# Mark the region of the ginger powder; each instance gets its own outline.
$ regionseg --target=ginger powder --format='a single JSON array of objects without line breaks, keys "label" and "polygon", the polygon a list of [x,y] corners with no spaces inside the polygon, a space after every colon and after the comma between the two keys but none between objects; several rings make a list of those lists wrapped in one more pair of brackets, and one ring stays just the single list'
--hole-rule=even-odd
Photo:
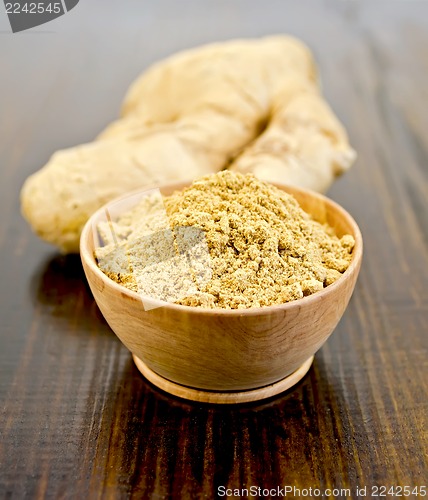
[{"label": "ginger powder", "polygon": [[98,228],[105,245],[94,250],[100,269],[113,280],[134,291],[163,300],[189,306],[234,309],[266,306],[288,302],[315,293],[337,280],[350,264],[355,241],[350,234],[338,238],[331,227],[316,222],[299,205],[293,196],[251,175],[223,171],[197,179],[189,187],[165,197],[154,191],[145,196],[135,207],[121,215],[117,221],[101,223]]}]

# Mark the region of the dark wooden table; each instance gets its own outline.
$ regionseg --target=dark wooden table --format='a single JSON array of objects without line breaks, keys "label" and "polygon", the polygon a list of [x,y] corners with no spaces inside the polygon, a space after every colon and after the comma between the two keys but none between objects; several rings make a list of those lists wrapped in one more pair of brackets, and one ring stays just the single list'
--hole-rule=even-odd
[{"label": "dark wooden table", "polygon": [[[422,486],[428,484],[428,215],[428,2],[355,1],[293,2],[274,0],[159,0],[155,2],[83,0],[69,14],[31,32],[11,35],[3,12],[0,16],[0,182],[1,341],[0,348],[0,498],[215,498],[219,487],[240,488],[248,487],[349,488],[352,493],[340,492],[335,498],[358,498],[357,487],[367,487],[367,498],[375,498],[376,486]],[[355,215],[365,238],[365,256],[360,278],[347,312],[327,344],[321,349],[308,376],[292,390],[262,404],[222,407],[188,403],[161,393],[140,376],[129,355],[105,323],[87,287],[78,256],[62,256],[33,236],[19,213],[19,190],[26,176],[43,165],[54,150],[91,139],[115,115],[128,84],[149,63],[172,52],[207,41],[288,31],[301,37],[314,49],[322,71],[325,93],[347,127],[359,158],[353,169],[333,186],[328,194]]]}]

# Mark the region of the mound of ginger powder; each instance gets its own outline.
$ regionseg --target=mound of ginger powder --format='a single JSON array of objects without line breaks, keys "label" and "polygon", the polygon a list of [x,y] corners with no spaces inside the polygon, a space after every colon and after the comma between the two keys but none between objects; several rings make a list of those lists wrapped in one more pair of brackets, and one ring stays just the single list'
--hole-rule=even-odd
[{"label": "mound of ginger powder", "polygon": [[100,269],[114,281],[143,295],[188,306],[234,309],[266,306],[288,302],[314,293],[336,281],[349,266],[355,242],[351,234],[338,238],[331,227],[315,222],[299,205],[293,196],[251,175],[223,171],[197,179],[188,187],[163,198],[158,190],[150,191],[130,210],[122,214],[116,222],[106,221],[99,224],[98,230],[106,245],[96,248],[95,255]]}]

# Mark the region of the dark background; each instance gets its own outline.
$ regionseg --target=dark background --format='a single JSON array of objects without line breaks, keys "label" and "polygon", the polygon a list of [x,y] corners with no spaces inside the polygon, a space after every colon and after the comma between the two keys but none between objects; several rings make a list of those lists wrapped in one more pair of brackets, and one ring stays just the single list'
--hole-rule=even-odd
[{"label": "dark background", "polygon": [[[428,483],[428,291],[428,130],[428,1],[378,1],[192,0],[120,1],[82,0],[70,13],[33,30],[12,35],[5,12],[0,12],[0,272],[0,498],[213,498],[218,485],[236,487],[294,485],[300,487],[348,487],[355,491],[356,486],[424,485]],[[333,336],[320,351],[308,376],[289,392],[261,404],[236,407],[216,407],[184,402],[159,392],[140,376],[129,354],[106,325],[91,297],[77,256],[62,257],[32,234],[19,213],[19,189],[27,176],[41,167],[55,150],[90,140],[118,113],[122,97],[131,81],[150,63],[176,51],[210,41],[283,32],[295,34],[311,45],[320,66],[325,94],[347,128],[359,158],[353,169],[335,184],[328,194],[354,215],[363,232],[366,255],[353,299]]]}]

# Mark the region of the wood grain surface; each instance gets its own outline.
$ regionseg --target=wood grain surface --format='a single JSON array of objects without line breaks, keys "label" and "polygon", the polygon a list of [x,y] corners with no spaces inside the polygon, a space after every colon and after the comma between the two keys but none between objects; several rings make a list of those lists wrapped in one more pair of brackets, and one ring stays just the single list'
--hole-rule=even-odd
[{"label": "wood grain surface", "polygon": [[[428,82],[428,1],[382,1],[195,0],[158,0],[154,2],[82,0],[69,14],[35,30],[11,35],[4,12],[0,12],[0,215],[1,308],[0,325],[0,498],[217,498],[219,485],[231,488],[291,486],[302,488],[351,488],[335,498],[358,498],[355,488],[367,486],[370,499],[372,486],[421,486],[428,483],[428,212],[428,120],[426,110]],[[187,403],[158,391],[141,377],[130,356],[105,323],[92,298],[78,256],[63,257],[32,235],[19,213],[19,190],[26,176],[43,165],[54,150],[93,138],[118,112],[119,103],[130,81],[150,63],[177,50],[208,41],[288,31],[303,38],[314,50],[322,71],[324,92],[347,127],[359,158],[352,170],[334,185],[329,194],[353,215],[361,227],[365,243],[365,256],[354,296],[335,333],[317,355],[309,374],[293,389],[262,404],[225,407]]]}]

